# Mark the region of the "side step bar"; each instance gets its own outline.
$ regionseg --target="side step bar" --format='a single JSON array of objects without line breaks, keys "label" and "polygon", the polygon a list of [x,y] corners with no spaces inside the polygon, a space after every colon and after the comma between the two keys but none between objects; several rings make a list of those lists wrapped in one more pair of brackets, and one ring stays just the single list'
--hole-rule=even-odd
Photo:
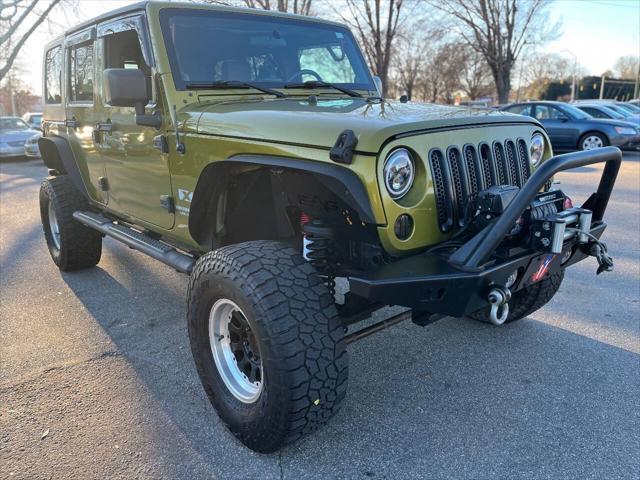
[{"label": "side step bar", "polygon": [[113,223],[113,221],[101,215],[92,212],[80,211],[73,212],[74,219],[88,227],[94,229],[119,241],[130,247],[139,251],[169,266],[182,273],[190,274],[193,268],[195,262],[194,258],[184,253],[180,252],[171,246],[152,238],[145,234],[123,225]]}]

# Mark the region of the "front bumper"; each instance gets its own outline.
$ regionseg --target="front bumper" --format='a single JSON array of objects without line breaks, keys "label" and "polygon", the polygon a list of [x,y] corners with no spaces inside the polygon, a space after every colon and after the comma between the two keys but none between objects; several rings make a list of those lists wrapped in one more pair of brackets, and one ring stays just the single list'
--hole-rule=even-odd
[{"label": "front bumper", "polygon": [[13,146],[0,147],[0,157],[16,157],[25,155],[25,149],[24,145],[15,147]]},{"label": "front bumper", "polygon": [[619,135],[616,137],[612,138],[612,145],[624,149],[636,149],[640,148],[640,134],[638,135]]},{"label": "front bumper", "polygon": [[614,146],[600,149],[559,155],[545,162],[539,167],[498,218],[474,236],[447,258],[434,252],[417,254],[364,273],[354,274],[349,277],[351,292],[372,302],[410,307],[415,310],[460,317],[467,315],[489,305],[487,296],[493,286],[504,286],[513,272],[518,272],[516,282],[508,288],[513,292],[517,291],[589,256],[591,252],[591,242],[574,235],[562,242],[561,252],[556,254],[521,246],[504,248],[505,239],[546,182],[558,172],[596,163],[606,163],[597,191],[581,207],[592,212],[589,233],[599,239],[606,227],[603,218],[622,159],[621,151]]},{"label": "front bumper", "polygon": [[40,153],[39,148],[37,143],[33,144],[26,143],[24,149],[24,154],[28,157],[34,158],[38,158],[41,156]]}]

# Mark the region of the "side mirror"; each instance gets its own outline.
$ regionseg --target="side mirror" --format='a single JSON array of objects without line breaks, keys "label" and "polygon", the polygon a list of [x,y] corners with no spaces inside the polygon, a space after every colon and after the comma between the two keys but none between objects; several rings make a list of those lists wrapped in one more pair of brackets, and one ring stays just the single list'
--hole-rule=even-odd
[{"label": "side mirror", "polygon": [[105,102],[111,106],[128,107],[134,107],[136,114],[136,123],[140,125],[160,128],[162,121],[161,116],[157,113],[150,115],[145,114],[145,106],[148,102],[150,98],[147,86],[147,81],[143,72],[139,69],[112,68],[104,70],[103,74],[105,95]]},{"label": "side mirror", "polygon": [[565,122],[569,121],[569,118],[565,116],[559,116],[558,118],[561,122]]},{"label": "side mirror", "polygon": [[380,77],[376,76],[373,76],[373,80],[377,90],[380,97],[382,97],[383,91],[382,93],[383,87],[382,82]]}]

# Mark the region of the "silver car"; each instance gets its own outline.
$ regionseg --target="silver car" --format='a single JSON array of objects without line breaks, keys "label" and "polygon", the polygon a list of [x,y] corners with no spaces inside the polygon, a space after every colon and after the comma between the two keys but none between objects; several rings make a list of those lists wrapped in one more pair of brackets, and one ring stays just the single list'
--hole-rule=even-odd
[{"label": "silver car", "polygon": [[28,139],[39,133],[40,131],[30,128],[28,124],[18,117],[0,117],[0,157],[4,158],[9,157],[18,157],[26,155],[25,149],[25,145]]},{"label": "silver car", "polygon": [[38,140],[42,137],[42,133],[38,131],[37,133],[28,138],[25,143],[24,147],[26,156],[32,158],[39,158],[41,157],[38,144]]}]

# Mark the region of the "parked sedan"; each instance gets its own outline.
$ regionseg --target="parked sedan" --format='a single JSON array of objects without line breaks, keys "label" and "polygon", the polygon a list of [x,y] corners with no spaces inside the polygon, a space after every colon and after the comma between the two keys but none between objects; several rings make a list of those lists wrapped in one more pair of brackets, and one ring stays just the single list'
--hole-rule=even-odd
[{"label": "parked sedan", "polygon": [[41,156],[39,148],[38,141],[43,135],[39,132],[27,139],[24,146],[26,156],[32,158],[40,158]]},{"label": "parked sedan", "polygon": [[41,126],[43,114],[36,112],[30,112],[23,115],[22,118],[31,128],[39,130],[41,129]]},{"label": "parked sedan", "polygon": [[625,116],[621,114],[614,109],[610,108],[606,105],[601,103],[584,103],[580,102],[575,104],[576,107],[595,118],[610,119],[624,120]]},{"label": "parked sedan", "polygon": [[640,126],[640,113],[635,111],[635,107],[630,105],[625,104],[621,102],[598,102],[610,109],[613,110],[624,117],[625,121],[631,122],[636,125]]},{"label": "parked sedan", "polygon": [[40,132],[40,131],[30,128],[28,124],[18,117],[0,117],[0,157],[25,156],[25,144],[28,139]]},{"label": "parked sedan", "polygon": [[558,150],[588,150],[609,145],[617,146],[621,148],[638,148],[640,144],[640,129],[626,121],[594,118],[576,107],[562,102],[544,101],[506,105],[502,110],[535,118],[545,127],[554,148]]}]

